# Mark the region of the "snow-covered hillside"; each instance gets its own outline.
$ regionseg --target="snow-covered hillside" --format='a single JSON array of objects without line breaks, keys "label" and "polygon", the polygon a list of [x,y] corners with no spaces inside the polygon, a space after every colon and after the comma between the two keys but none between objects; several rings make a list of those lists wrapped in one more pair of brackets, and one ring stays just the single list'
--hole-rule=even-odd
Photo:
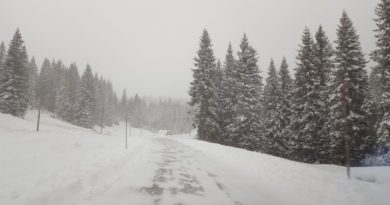
[{"label": "snow-covered hillside", "polygon": [[203,204],[215,205],[220,204],[235,205],[246,204],[253,205],[264,204],[268,205],[279,204],[344,204],[365,205],[388,204],[390,200],[390,167],[352,168],[353,180],[346,180],[344,167],[325,165],[312,165],[294,162],[262,154],[204,142],[180,136],[156,136],[152,133],[143,130],[143,136],[139,136],[140,131],[132,128],[132,136],[129,136],[128,149],[124,148],[124,125],[106,129],[103,135],[91,130],[80,128],[52,118],[47,113],[42,116],[41,132],[35,132],[35,111],[30,111],[24,120],[0,113],[0,204],[122,204],[192,204],[196,205]]}]

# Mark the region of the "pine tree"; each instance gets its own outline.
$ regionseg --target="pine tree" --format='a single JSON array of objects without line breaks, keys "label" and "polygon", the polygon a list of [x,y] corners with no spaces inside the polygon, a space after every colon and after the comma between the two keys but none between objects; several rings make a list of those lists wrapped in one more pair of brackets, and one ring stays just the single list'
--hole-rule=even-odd
[{"label": "pine tree", "polygon": [[223,67],[223,71],[222,75],[220,93],[220,107],[223,109],[220,115],[221,119],[221,136],[220,143],[228,145],[233,145],[233,137],[227,128],[232,125],[233,121],[232,122],[235,107],[237,103],[236,96],[235,85],[235,81],[237,77],[236,70],[236,61],[233,54],[233,50],[231,44],[229,43]]},{"label": "pine tree", "polygon": [[69,101],[71,105],[73,105],[70,110],[69,117],[70,117],[69,121],[72,123],[74,123],[74,116],[76,115],[77,111],[77,105],[81,82],[80,77],[77,66],[75,63],[72,63],[69,67],[69,69],[66,76],[69,94]]},{"label": "pine tree", "polygon": [[283,140],[282,131],[283,127],[282,126],[283,121],[281,113],[282,105],[282,98],[281,81],[277,73],[274,62],[275,61],[271,60],[268,71],[268,75],[264,89],[263,99],[264,109],[264,128],[262,144],[263,152],[278,156],[282,156],[287,149]]},{"label": "pine tree", "polygon": [[118,118],[119,115],[117,114],[119,109],[119,105],[117,93],[115,92],[113,92],[113,108],[114,112],[113,117],[113,122],[115,125],[119,125],[119,118],[118,120],[119,116]]},{"label": "pine tree", "polygon": [[4,66],[6,58],[6,48],[4,42],[1,42],[0,47],[0,83],[1,81],[4,69]]},{"label": "pine tree", "polygon": [[55,61],[54,59],[51,64],[48,76],[48,82],[49,84],[47,98],[47,110],[51,112],[55,112],[56,108],[55,106],[56,104],[56,99],[57,99],[56,95],[59,88],[59,82],[60,82],[64,72],[64,66],[61,60]]},{"label": "pine tree", "polygon": [[281,128],[282,126],[281,134],[283,143],[288,151],[285,152],[285,157],[289,157],[287,155],[290,150],[289,146],[290,146],[291,142],[290,141],[290,137],[291,133],[288,128],[288,125],[290,125],[292,114],[291,103],[292,105],[292,91],[293,81],[290,75],[286,58],[284,57],[281,63],[278,75],[279,75],[280,81],[280,91],[281,97],[280,102]]},{"label": "pine tree", "polygon": [[142,126],[143,121],[142,118],[142,101],[140,97],[136,94],[133,99],[131,105],[132,103],[132,115],[131,119],[132,123],[135,128],[141,128]]},{"label": "pine tree", "polygon": [[[223,97],[222,80],[224,77],[224,72],[220,60],[217,60],[216,67],[213,75],[214,79],[213,80],[214,84],[213,89],[213,96],[211,99],[210,110],[214,110],[215,111],[212,116],[212,117],[216,123],[215,122],[214,129],[215,127],[214,139],[210,141],[222,144],[224,140],[222,132],[222,121],[224,110],[225,109],[222,105],[223,101]],[[176,120],[176,116],[172,117]],[[176,115],[177,114],[175,112],[174,115]]]},{"label": "pine tree", "polygon": [[[376,36],[377,40],[376,42],[377,48],[372,55],[372,59],[376,62],[376,66],[372,69],[374,73],[377,78],[377,84],[375,87],[377,103],[376,102],[377,118],[376,134],[378,138],[378,144],[380,152],[385,153],[390,151],[390,1],[386,0],[381,0],[378,4],[376,10],[376,19],[375,19],[377,27],[376,32]],[[390,163],[390,159],[386,159],[388,164]]]},{"label": "pine tree", "polygon": [[105,101],[105,125],[110,126],[112,126],[114,122],[114,94],[111,82],[108,81],[105,86],[105,88],[107,95]]},{"label": "pine tree", "polygon": [[197,53],[198,56],[195,59],[195,65],[196,69],[193,69],[193,75],[194,79],[191,85],[189,93],[191,97],[190,105],[195,108],[195,124],[198,129],[198,135],[199,139],[214,142],[218,136],[220,129],[219,120],[217,115],[216,104],[216,81],[215,83],[216,75],[216,60],[213,53],[211,41],[208,34],[207,30],[204,30],[201,39],[200,44],[200,48]]},{"label": "pine tree", "polygon": [[311,163],[320,161],[317,151],[320,142],[322,128],[324,121],[324,117],[321,111],[323,105],[321,93],[321,78],[319,70],[317,67],[317,61],[315,53],[315,44],[308,28],[305,28],[302,38],[302,42],[299,49],[297,59],[297,64],[293,94],[293,103],[292,101],[293,114],[290,129],[292,133],[293,151],[293,158],[297,160]]},{"label": "pine tree", "polygon": [[261,142],[260,138],[263,126],[262,107],[261,101],[262,97],[262,80],[259,68],[257,64],[258,60],[256,50],[250,46],[245,34],[241,42],[239,51],[237,54],[238,58],[237,63],[237,69],[235,82],[237,103],[235,106],[232,122],[228,128],[229,131],[232,137],[233,145],[250,150],[258,150],[262,151],[264,148],[260,146]]},{"label": "pine tree", "polygon": [[66,78],[68,76],[62,76],[61,80],[60,80],[58,88],[57,87],[56,97],[55,112],[56,116],[66,121],[70,122],[72,119],[72,107],[75,105],[71,104],[71,103],[69,87],[70,87]]},{"label": "pine tree", "polygon": [[49,92],[51,88],[51,81],[50,77],[51,69],[51,64],[49,60],[48,59],[44,59],[39,76],[38,83],[37,94],[40,102],[43,108],[48,109],[49,105]]},{"label": "pine tree", "polygon": [[28,101],[28,81],[29,75],[27,66],[28,60],[26,49],[24,46],[24,42],[20,33],[19,28],[15,34],[9,46],[6,59],[4,65],[3,76],[0,82],[0,112],[9,114],[20,117],[24,116],[27,109]]},{"label": "pine tree", "polygon": [[337,31],[337,35],[335,57],[336,68],[334,74],[331,87],[333,90],[331,101],[331,114],[330,118],[331,126],[331,130],[330,134],[331,138],[331,151],[333,163],[340,164],[349,163],[349,155],[352,159],[356,164],[364,158],[366,153],[372,148],[373,142],[372,136],[369,136],[370,130],[368,125],[367,114],[363,107],[368,95],[368,78],[365,69],[366,61],[362,52],[360,42],[352,23],[346,12],[343,12]]},{"label": "pine tree", "polygon": [[32,107],[36,107],[37,105],[37,98],[36,91],[37,93],[38,75],[38,69],[34,58],[33,56],[31,60],[28,64],[29,76],[29,91],[28,89],[29,105]]},{"label": "pine tree", "polygon": [[95,120],[94,120],[96,124],[100,127],[100,131],[102,134],[102,131],[105,126],[106,105],[106,95],[107,97],[105,86],[106,82],[105,81],[101,76],[99,80],[99,78],[97,74],[96,72],[94,79],[95,89]]},{"label": "pine tree", "polygon": [[380,70],[378,66],[374,66],[376,67],[373,67],[369,75],[369,83],[370,95],[372,98],[374,103],[376,104],[380,101],[380,97],[382,92],[381,83],[380,76],[381,78]]},{"label": "pine tree", "polygon": [[93,115],[95,104],[95,97],[94,78],[92,72],[92,71],[89,65],[87,65],[86,69],[84,72],[81,80],[81,84],[79,96],[78,105],[77,104],[78,109],[76,114],[75,117],[76,124],[82,127],[88,128],[92,128],[94,126],[94,122]]},{"label": "pine tree", "polygon": [[331,76],[331,74],[334,68],[334,62],[333,58],[334,52],[331,44],[325,32],[322,27],[323,26],[319,26],[318,30],[315,35],[315,40],[316,40],[314,48],[315,50],[316,63],[316,67],[318,70],[319,75],[320,79],[320,86],[328,86]]},{"label": "pine tree", "polygon": [[[328,116],[330,112],[331,103],[329,101],[332,90],[330,87],[331,74],[334,69],[334,62],[333,58],[334,52],[331,44],[322,27],[320,25],[315,37],[316,42],[314,46],[316,62],[315,69],[316,67],[316,75],[318,78],[318,85],[315,85],[315,92],[319,94],[320,102],[318,109],[319,115],[324,117],[319,119],[318,123],[323,125],[326,124],[329,118]],[[323,163],[328,163],[331,161],[330,156],[330,145],[329,128],[325,125],[320,132],[318,142],[318,146],[316,149],[316,162]]]},{"label": "pine tree", "polygon": [[124,89],[122,95],[121,100],[119,106],[119,113],[121,117],[121,119],[123,119],[129,114],[128,111],[128,102],[126,89]]}]

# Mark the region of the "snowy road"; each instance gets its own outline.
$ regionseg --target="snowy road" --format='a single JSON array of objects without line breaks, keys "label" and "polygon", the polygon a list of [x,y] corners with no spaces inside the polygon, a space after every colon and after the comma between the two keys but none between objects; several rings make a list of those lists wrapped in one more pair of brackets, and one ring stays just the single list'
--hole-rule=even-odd
[{"label": "snowy road", "polygon": [[[139,157],[146,161],[139,167],[139,163],[133,162],[136,166],[129,168],[128,172],[130,176],[125,176],[122,182],[117,184],[110,192],[114,194],[120,192],[121,189],[128,187],[130,192],[127,201],[134,199],[133,203],[148,204],[243,204],[231,197],[227,188],[219,177],[205,166],[201,166],[206,163],[210,164],[215,163],[204,154],[189,147],[175,140],[167,138],[148,138],[142,151]],[[229,170],[220,170],[224,172],[229,172]],[[149,174],[139,174],[145,172]],[[138,160],[136,156],[134,160]],[[246,184],[249,182],[241,182]],[[137,173],[136,175],[130,173]]]},{"label": "snowy road", "polygon": [[33,131],[35,124],[35,113],[29,113],[25,120],[0,114],[0,204],[13,205],[70,205],[123,205],[261,205],[304,205],[321,204],[343,205],[347,204],[362,205],[387,205],[390,198],[390,167],[353,168],[353,180],[346,180],[344,167],[328,165],[313,165],[295,162],[267,155],[205,142],[188,138],[188,136],[156,136],[145,131],[143,136],[134,135],[140,131],[133,128],[133,134],[129,139],[128,149],[124,149],[123,125],[105,130],[103,135],[89,130],[76,127],[52,118],[48,114],[43,115],[41,132],[37,133]]},{"label": "snowy road", "polygon": [[[232,177],[236,184],[240,184],[246,188],[241,191],[246,191],[247,201],[253,200],[251,204],[255,204],[262,201],[268,204],[282,204],[277,198],[273,198],[273,203],[268,199],[259,197],[258,189],[253,187],[259,183],[245,177],[241,177],[226,165],[219,165],[205,154],[190,147],[177,140],[166,137],[145,137],[145,139],[136,152],[133,152],[126,167],[121,170],[117,170],[120,177],[114,183],[105,185],[102,187],[109,187],[105,193],[97,193],[101,196],[88,197],[93,200],[81,202],[92,204],[106,204],[115,199],[116,204],[157,204],[208,204],[213,205],[218,204],[235,205],[244,204],[231,195],[228,187],[224,183],[224,179],[217,174],[220,173]],[[253,188],[249,194],[248,188]]]}]

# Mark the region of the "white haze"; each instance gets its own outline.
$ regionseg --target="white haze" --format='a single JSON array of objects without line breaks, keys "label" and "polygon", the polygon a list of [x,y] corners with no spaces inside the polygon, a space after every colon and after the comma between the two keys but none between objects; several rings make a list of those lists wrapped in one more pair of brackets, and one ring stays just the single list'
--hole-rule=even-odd
[{"label": "white haze", "polygon": [[77,62],[81,73],[84,69],[86,63],[90,63],[94,71],[113,81],[114,86],[121,95],[121,89],[126,88],[130,94],[138,93],[142,95],[188,98],[187,92],[192,76],[191,70],[198,45],[199,38],[203,28],[208,28],[213,42],[216,56],[222,60],[230,40],[235,50],[238,45],[244,31],[248,36],[251,44],[259,51],[261,71],[265,73],[271,56],[279,63],[282,57],[286,56],[291,67],[295,67],[295,56],[302,32],[306,24],[314,32],[321,23],[331,40],[335,40],[335,30],[343,9],[346,9],[353,21],[360,36],[364,51],[368,54],[374,47],[374,11],[377,0],[179,0],[37,0],[0,0],[0,40],[8,43],[16,28],[20,28],[30,55],[35,55],[40,65],[44,57],[62,59],[65,64]]}]

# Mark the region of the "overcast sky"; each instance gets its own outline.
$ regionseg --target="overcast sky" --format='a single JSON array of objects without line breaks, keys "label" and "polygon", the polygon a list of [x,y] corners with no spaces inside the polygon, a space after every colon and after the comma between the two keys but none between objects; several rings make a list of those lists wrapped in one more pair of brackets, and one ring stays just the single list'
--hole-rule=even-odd
[{"label": "overcast sky", "polygon": [[235,51],[244,32],[248,35],[249,41],[258,52],[261,71],[265,73],[271,57],[279,64],[282,57],[286,55],[291,68],[295,66],[295,56],[303,29],[306,25],[314,32],[321,23],[332,41],[334,41],[336,28],[343,9],[350,15],[361,38],[362,46],[367,55],[374,47],[374,10],[378,0],[0,0],[0,41],[5,41],[7,45],[17,27],[19,27],[26,42],[29,55],[34,55],[40,65],[44,57],[61,59],[66,65],[76,61],[81,74],[88,62],[96,72],[111,80],[120,96],[123,87],[131,94],[138,93],[145,96],[164,96],[182,98],[188,98],[187,92],[192,76],[191,70],[202,30],[208,28],[212,40],[216,56],[222,60],[230,40]]}]

